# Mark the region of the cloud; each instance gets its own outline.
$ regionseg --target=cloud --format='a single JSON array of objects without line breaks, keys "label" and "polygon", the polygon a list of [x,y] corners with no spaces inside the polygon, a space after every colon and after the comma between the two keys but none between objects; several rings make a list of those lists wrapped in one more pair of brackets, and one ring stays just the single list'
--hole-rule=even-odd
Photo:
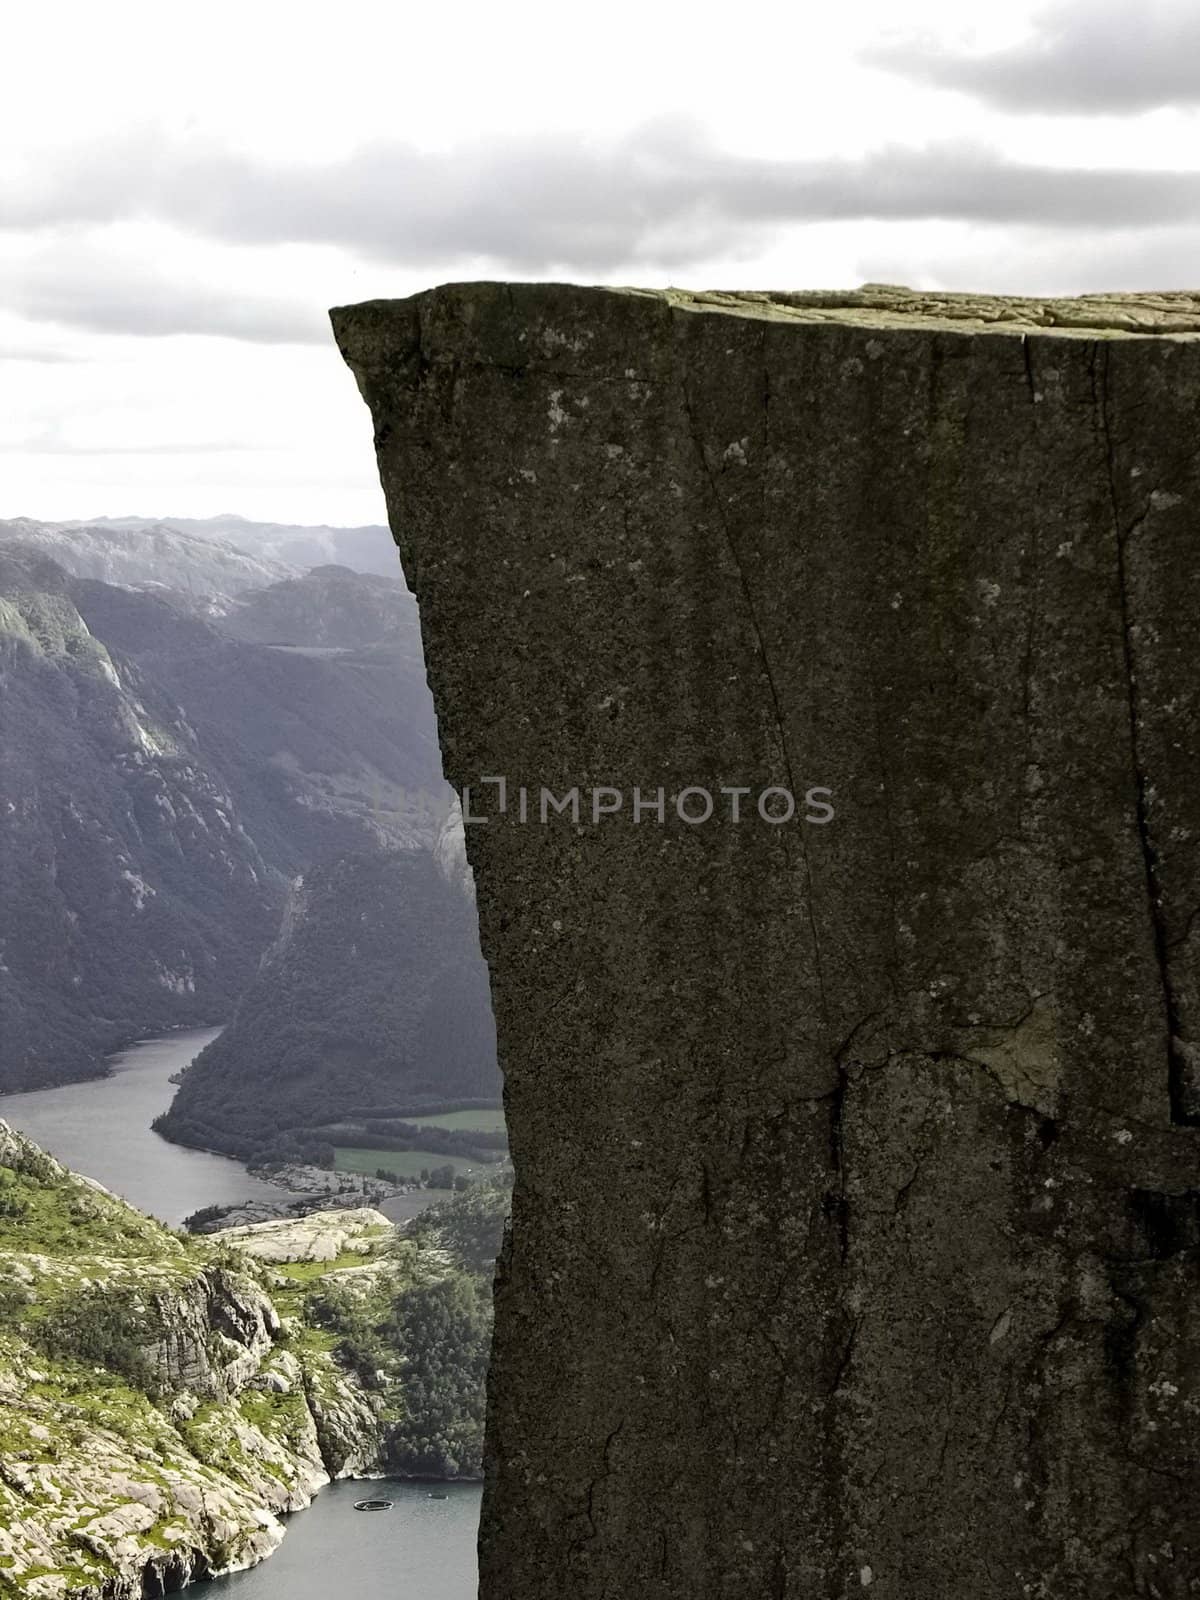
[{"label": "cloud", "polygon": [[1200,227],[1145,232],[1052,234],[1039,230],[1012,230],[998,250],[994,238],[983,235],[957,245],[942,243],[934,256],[901,246],[890,249],[885,241],[859,255],[856,268],[863,281],[901,282],[926,289],[959,289],[967,287],[980,292],[1049,296],[1128,291],[1165,291],[1194,288],[1200,249]]},{"label": "cloud", "polygon": [[[44,160],[0,207],[0,226],[17,229],[136,220],[166,223],[227,244],[336,244],[379,262],[416,267],[482,263],[513,273],[611,273],[652,263],[669,270],[757,249],[791,224],[856,220],[950,220],[1074,229],[1157,227],[1200,220],[1200,174],[1193,172],[1071,168],[1018,162],[976,145],[887,146],[855,159],[775,160],[721,152],[689,124],[659,122],[607,143],[575,139],[498,139],[448,152],[427,153],[399,141],[377,141],[336,162],[301,167],[144,131],[52,163]],[[131,331],[215,331],[262,339],[308,337],[305,315],[284,306],[189,294],[158,283],[150,295],[111,282],[88,313],[92,325]],[[35,314],[80,317],[88,306],[86,284],[69,304],[62,285],[37,288]]]},{"label": "cloud", "polygon": [[141,264],[114,258],[77,241],[72,249],[42,255],[30,265],[12,273],[4,288],[7,308],[34,322],[63,324],[93,332],[148,337],[181,334],[213,335],[264,343],[327,343],[327,332],[319,307],[243,294],[235,288],[219,290],[201,285],[181,283],[149,273]]},{"label": "cloud", "polygon": [[1022,112],[1117,114],[1200,105],[1200,10],[1192,1],[1150,0],[1135,5],[1122,0],[1071,0],[1045,11],[1036,19],[1034,35],[1018,45],[989,54],[950,53],[937,43],[913,43],[874,47],[859,58],[922,83],[966,92],[1000,109]]},{"label": "cloud", "polygon": [[76,355],[49,348],[36,346],[4,345],[0,343],[0,362],[29,363],[43,365],[78,363],[82,358]]}]

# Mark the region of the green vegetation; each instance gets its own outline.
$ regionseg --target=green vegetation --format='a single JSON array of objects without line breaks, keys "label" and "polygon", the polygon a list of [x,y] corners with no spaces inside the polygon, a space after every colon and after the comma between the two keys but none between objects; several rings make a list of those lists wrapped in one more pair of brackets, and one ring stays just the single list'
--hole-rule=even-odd
[{"label": "green vegetation", "polygon": [[479,953],[474,907],[425,850],[347,853],[307,871],[286,912],[283,937],[271,948],[227,1028],[187,1070],[170,1110],[154,1125],[167,1137],[257,1162],[349,1144],[352,1139],[331,1134],[350,1114],[364,1129],[363,1144],[388,1145],[371,1137],[372,1106],[386,1107],[400,1101],[432,1111],[454,1094],[469,1099],[496,1096],[499,1084],[486,971]]},{"label": "green vegetation", "polygon": [[429,1126],[452,1130],[480,1131],[499,1133],[505,1133],[505,1120],[502,1108],[493,1110],[480,1108],[446,1112],[429,1115],[414,1115],[404,1119],[415,1126]]},{"label": "green vegetation", "polygon": [[506,1174],[473,1186],[465,1192],[425,1209],[407,1225],[407,1237],[421,1244],[432,1244],[446,1251],[469,1272],[486,1279],[489,1285],[510,1207],[511,1174]]},{"label": "green vegetation", "polygon": [[335,1147],[335,1170],[375,1176],[379,1171],[388,1171],[403,1181],[419,1179],[422,1171],[429,1173],[441,1168],[450,1168],[455,1175],[472,1170],[478,1174],[482,1165],[477,1159],[449,1158],[440,1153],[423,1150],[366,1150]]},{"label": "green vegetation", "polygon": [[171,1334],[162,1304],[152,1297],[148,1303],[134,1301],[127,1285],[89,1285],[63,1300],[55,1309],[55,1315],[30,1324],[32,1338],[46,1353],[91,1367],[101,1367],[154,1399],[162,1398],[165,1389],[147,1351]]},{"label": "green vegetation", "polygon": [[392,1432],[389,1456],[396,1471],[418,1475],[441,1477],[481,1474],[486,1379],[491,1333],[490,1290],[463,1273],[403,1289],[395,1301],[393,1327],[404,1359],[403,1380],[405,1416]]},{"label": "green vegetation", "polygon": [[[402,1268],[397,1278],[364,1295],[356,1285],[327,1276],[308,1294],[305,1318],[333,1339],[336,1357],[354,1370],[365,1387],[380,1390],[401,1412],[388,1431],[388,1462],[394,1473],[434,1477],[477,1476],[482,1470],[485,1382],[491,1339],[491,1280],[511,1197],[507,1182],[494,1178],[431,1207],[408,1224],[395,1257]],[[448,1254],[454,1264],[448,1271],[443,1262]]]},{"label": "green vegetation", "polygon": [[[169,1550],[197,1554],[212,1567],[237,1564],[263,1553],[263,1513],[300,1502],[323,1473],[339,1473],[348,1461],[400,1475],[473,1476],[481,1471],[484,1389],[491,1325],[491,1272],[509,1198],[503,1179],[482,1182],[431,1207],[401,1234],[383,1224],[358,1228],[352,1248],[330,1261],[262,1262],[220,1236],[179,1236],[77,1178],[0,1124],[0,1459],[0,1523],[8,1538],[0,1590],[22,1595],[39,1576],[69,1577],[74,1600],[91,1600],[140,1579]],[[74,1535],[92,1520],[132,1505],[156,1508],[110,1562],[81,1551]]]},{"label": "green vegetation", "polygon": [[299,1284],[308,1284],[323,1278],[332,1272],[369,1264],[373,1258],[369,1255],[351,1252],[344,1252],[333,1260],[281,1263],[275,1264],[274,1271],[291,1282]]},{"label": "green vegetation", "polygon": [[182,1256],[184,1248],[179,1238],[106,1193],[66,1178],[57,1164],[31,1144],[17,1151],[8,1151],[9,1165],[0,1165],[0,1250],[35,1250],[53,1256],[91,1255],[101,1251],[130,1256],[163,1256],[165,1246],[172,1256]]},{"label": "green vegetation", "polygon": [[[418,1156],[434,1156],[440,1161],[449,1156],[457,1165],[449,1169],[453,1175],[465,1163],[478,1167],[496,1166],[502,1163],[507,1153],[507,1136],[505,1130],[457,1128],[442,1126],[431,1120],[420,1123],[394,1118],[370,1118],[359,1124],[346,1121],[327,1127],[322,1131],[332,1140],[334,1152],[354,1150],[384,1154],[405,1152]],[[381,1162],[381,1168],[397,1173],[402,1169],[393,1162]],[[479,1116],[481,1112],[462,1108],[468,1115]]]}]

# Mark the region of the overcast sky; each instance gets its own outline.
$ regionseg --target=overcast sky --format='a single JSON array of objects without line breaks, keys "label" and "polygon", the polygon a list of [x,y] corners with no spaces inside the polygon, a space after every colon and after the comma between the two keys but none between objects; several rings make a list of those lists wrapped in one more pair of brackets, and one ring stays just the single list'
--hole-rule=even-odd
[{"label": "overcast sky", "polygon": [[204,3],[47,4],[5,12],[5,84],[0,115],[0,516],[203,515],[232,510],[256,518],[345,524],[383,520],[366,412],[329,339],[326,307],[355,299],[406,294],[443,280],[486,277],[766,288],[850,286],[866,280],[1035,293],[1200,286],[1200,8],[1193,0],[998,6],[913,0],[831,5],[571,4],[521,0],[479,5]]}]

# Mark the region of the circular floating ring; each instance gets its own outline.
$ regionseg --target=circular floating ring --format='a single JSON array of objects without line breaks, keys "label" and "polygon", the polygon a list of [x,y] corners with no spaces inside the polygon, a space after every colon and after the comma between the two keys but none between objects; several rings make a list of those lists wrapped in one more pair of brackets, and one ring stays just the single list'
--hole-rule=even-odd
[{"label": "circular floating ring", "polygon": [[386,1499],[364,1499],[354,1503],[354,1509],[361,1512],[382,1511],[392,1509],[393,1501]]}]

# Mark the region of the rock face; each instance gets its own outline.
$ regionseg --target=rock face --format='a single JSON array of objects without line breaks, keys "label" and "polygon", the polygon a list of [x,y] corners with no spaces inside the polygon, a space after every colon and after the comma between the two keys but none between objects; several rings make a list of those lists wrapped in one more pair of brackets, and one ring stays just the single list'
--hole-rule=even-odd
[{"label": "rock face", "polygon": [[[419,605],[447,775],[490,820],[466,827],[496,1013],[517,1182],[511,1243],[500,1269],[481,1550],[486,1600],[716,1600],[723,1597],[1184,1596],[1200,1587],[1200,1159],[1200,455],[1200,299],[1179,294],[1046,303],[922,297],[899,290],[765,296],[474,284],[334,312],[335,333],[370,407],[391,522]],[[757,800],[770,787],[797,797],[791,822],[765,823]],[[715,797],[707,822],[681,821],[674,798],[690,787]],[[581,791],[581,813],[537,813],[541,787]]]},{"label": "rock face", "polygon": [[[303,1508],[329,1478],[382,1473],[399,1410],[396,1396],[377,1381],[369,1385],[336,1355],[337,1338],[307,1321],[307,1287],[328,1295],[347,1276],[357,1299],[373,1293],[384,1306],[401,1280],[383,1252],[392,1229],[378,1212],[357,1211],[342,1236],[354,1246],[353,1266],[287,1276],[288,1264],[317,1257],[310,1238],[290,1253],[276,1233],[264,1248],[251,1228],[211,1241],[185,1241],[58,1164],[0,1121],[0,1593],[36,1600],[127,1600],[169,1592],[194,1579],[254,1564],[273,1551],[284,1535],[282,1515]],[[359,1264],[369,1250],[380,1259]]]}]

